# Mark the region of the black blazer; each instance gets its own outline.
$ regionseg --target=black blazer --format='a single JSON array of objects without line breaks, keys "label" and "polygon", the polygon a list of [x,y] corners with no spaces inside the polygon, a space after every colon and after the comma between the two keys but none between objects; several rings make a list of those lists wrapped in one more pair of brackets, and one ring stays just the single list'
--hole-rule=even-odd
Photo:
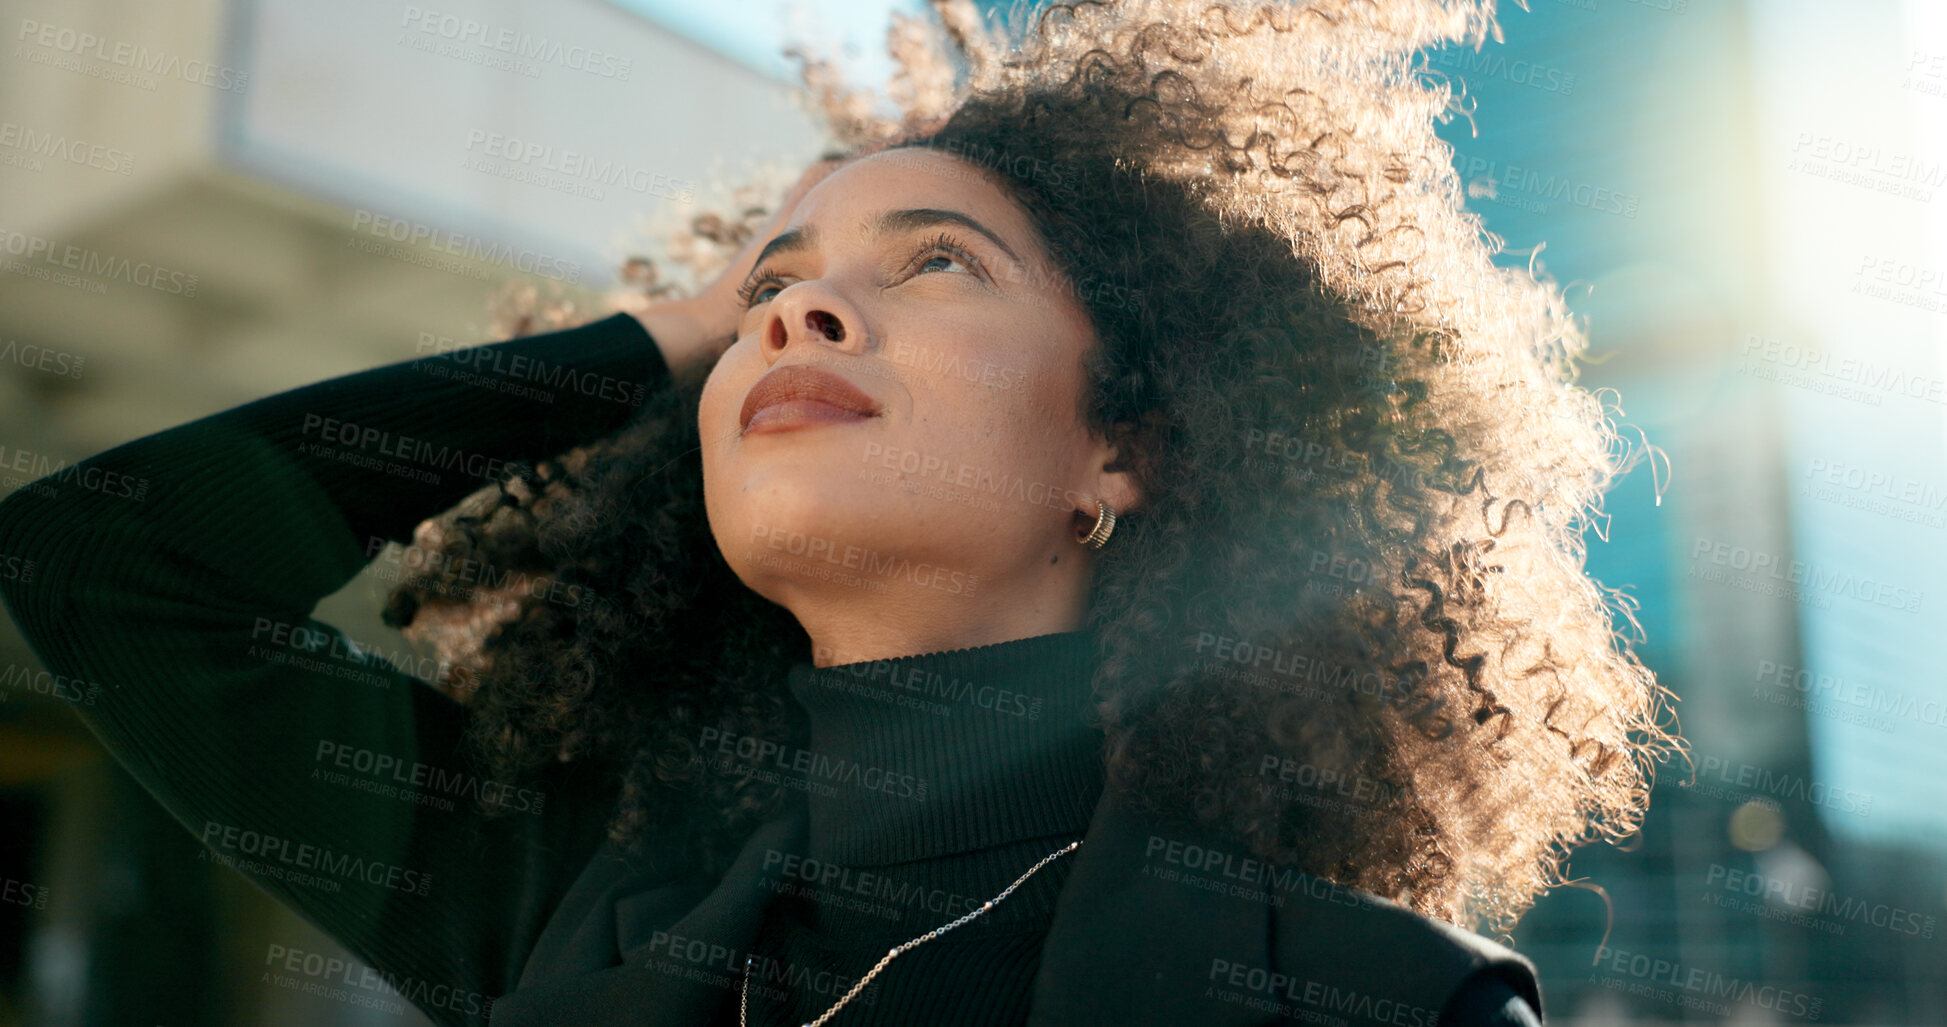
[{"label": "black blazer", "polygon": [[[1034,985],[1028,1027],[1149,1024],[1250,1025],[1293,1023],[1433,1027],[1463,987],[1495,983],[1540,1012],[1539,987],[1531,963],[1503,946],[1370,895],[1295,873],[1274,874],[1207,834],[1162,831],[1105,791],[1061,894]],[[667,858],[654,855],[631,864],[606,846],[583,873],[534,949],[517,990],[494,1002],[493,1027],[527,1027],[563,1023],[707,1025],[740,985],[741,955],[755,940],[767,889],[766,851],[801,851],[805,827],[801,804],[762,826],[717,885],[706,889],[666,872]]]}]

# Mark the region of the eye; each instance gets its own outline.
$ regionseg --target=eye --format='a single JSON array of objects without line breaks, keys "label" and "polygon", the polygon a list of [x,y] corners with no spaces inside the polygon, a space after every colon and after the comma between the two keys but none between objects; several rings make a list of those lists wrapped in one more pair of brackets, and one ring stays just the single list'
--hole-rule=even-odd
[{"label": "eye", "polygon": [[747,310],[755,305],[770,301],[785,285],[773,274],[763,273],[744,284],[738,291],[737,298],[741,308]]},{"label": "eye", "polygon": [[971,272],[971,268],[967,262],[956,256],[946,253],[937,253],[926,258],[915,273],[920,273],[932,270],[948,270],[954,265],[961,265]]},{"label": "eye", "polygon": [[911,274],[915,276],[924,273],[938,271],[953,272],[957,265],[959,273],[972,274],[978,276],[983,273],[983,265],[970,251],[949,236],[942,234],[921,244],[914,252]]}]

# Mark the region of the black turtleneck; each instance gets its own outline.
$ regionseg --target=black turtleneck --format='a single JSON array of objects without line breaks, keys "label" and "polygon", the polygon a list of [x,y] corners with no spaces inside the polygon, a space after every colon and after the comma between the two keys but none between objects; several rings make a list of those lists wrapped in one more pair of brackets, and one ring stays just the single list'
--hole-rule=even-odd
[{"label": "black turtleneck", "polygon": [[[846,771],[809,775],[807,848],[766,908],[752,975],[750,1024],[803,1024],[827,1010],[891,948],[976,910],[1051,853],[1084,835],[1103,786],[1100,728],[1094,722],[1089,683],[1096,658],[1092,635],[1072,631],[959,650],[816,669],[800,663],[789,674],[790,693],[809,715],[811,753],[826,766]],[[845,1024],[1009,1024],[1026,1017],[1031,987],[1072,853],[1050,861],[997,906],[966,924],[898,957],[840,1014]],[[734,995],[717,1022],[738,1022]]]}]

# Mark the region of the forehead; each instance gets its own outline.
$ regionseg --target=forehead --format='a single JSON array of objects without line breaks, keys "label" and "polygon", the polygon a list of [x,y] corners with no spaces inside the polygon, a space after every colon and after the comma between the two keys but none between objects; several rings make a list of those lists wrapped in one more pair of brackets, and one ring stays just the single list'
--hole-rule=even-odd
[{"label": "forehead", "polygon": [[851,162],[829,175],[805,195],[789,222],[794,227],[814,223],[839,230],[862,227],[883,211],[899,209],[933,208],[962,212],[1023,243],[1034,243],[1036,235],[1024,211],[978,167],[948,154],[921,146],[886,150]]}]

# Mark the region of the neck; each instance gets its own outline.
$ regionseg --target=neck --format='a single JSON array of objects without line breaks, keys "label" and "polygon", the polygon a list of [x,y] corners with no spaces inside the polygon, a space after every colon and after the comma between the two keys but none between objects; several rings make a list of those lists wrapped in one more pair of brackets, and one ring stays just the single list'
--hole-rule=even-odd
[{"label": "neck", "polygon": [[1085,829],[1101,787],[1101,728],[1096,725],[1091,681],[1096,662],[1095,639],[1085,631],[1021,638],[997,644],[815,669],[801,663],[790,672],[790,693],[809,715],[808,763],[821,769],[809,794],[812,856],[849,865],[881,865],[930,858]]},{"label": "neck", "polygon": [[799,590],[777,600],[790,609],[812,640],[811,665],[821,667],[970,648],[1037,636],[1081,630],[1085,623],[1090,577],[1086,559],[1071,542],[1065,551],[1042,554],[1025,569],[992,579],[939,565],[914,562],[882,591],[853,587],[857,582],[823,582],[824,591]]},{"label": "neck", "polygon": [[788,609],[812,640],[812,666],[829,666],[947,651],[1084,629],[1092,567],[1089,552],[1065,539],[1043,552],[1016,557],[1005,573],[967,571],[973,564],[938,561],[900,561],[885,573],[861,573],[825,582],[795,574],[790,591],[770,596]]}]

